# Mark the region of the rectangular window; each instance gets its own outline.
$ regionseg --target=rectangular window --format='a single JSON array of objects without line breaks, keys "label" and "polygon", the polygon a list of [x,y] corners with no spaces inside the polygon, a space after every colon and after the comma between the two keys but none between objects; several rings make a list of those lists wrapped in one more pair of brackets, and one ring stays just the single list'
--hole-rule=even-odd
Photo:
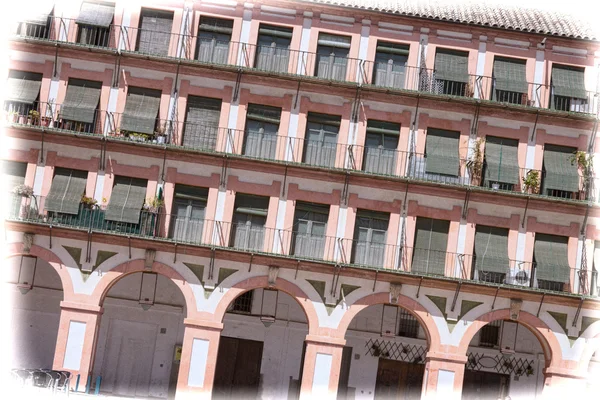
[{"label": "rectangular window", "polygon": [[475,279],[482,281],[502,284],[503,283],[511,283],[506,281],[506,276],[510,271],[510,265],[508,255],[508,229],[481,225],[476,226],[474,249],[474,269]]},{"label": "rectangular window", "polygon": [[197,149],[212,150],[216,150],[219,129],[218,128],[222,103],[221,99],[210,98],[188,95],[186,117],[184,125],[183,146]]},{"label": "rectangular window", "polygon": [[265,226],[267,216],[269,201],[269,197],[249,195],[245,194],[236,194],[232,224],[231,241],[231,247],[252,251],[262,251],[264,242]]},{"label": "rectangular window", "polygon": [[480,329],[479,340],[479,346],[482,347],[495,348],[499,347],[500,343],[500,333],[503,320],[496,320],[486,324]]},{"label": "rectangular window", "polygon": [[317,58],[315,76],[329,80],[342,81],[346,81],[346,76],[348,60],[348,56],[352,37],[329,34],[321,32],[318,37]]},{"label": "rectangular window", "polygon": [[405,88],[406,76],[406,68],[409,51],[409,45],[400,44],[378,41],[376,51],[373,75],[373,85],[401,89]]},{"label": "rectangular window", "polygon": [[309,112],[307,118],[306,138],[305,137],[303,162],[307,164],[328,167],[334,167],[336,158],[337,142],[341,118],[340,116],[336,116]]},{"label": "rectangular window", "polygon": [[389,223],[389,213],[385,213],[367,210],[361,210],[357,210],[354,234],[352,257],[351,262],[356,264],[381,267],[384,265],[387,231]]},{"label": "rectangular window", "polygon": [[429,128],[427,131],[425,149],[426,164],[425,171],[427,174],[448,175],[446,176],[458,177],[460,174],[459,149],[459,144],[460,132]]},{"label": "rectangular window", "polygon": [[255,68],[263,70],[283,73],[287,73],[290,59],[290,46],[292,37],[293,29],[285,27],[262,24],[260,24],[256,54]]},{"label": "rectangular window", "polygon": [[547,234],[535,233],[534,252],[535,278],[537,281],[537,288],[556,291],[564,291],[570,280],[570,268],[568,260],[568,237]]},{"label": "rectangular window", "polygon": [[445,275],[446,261],[449,257],[447,250],[448,234],[450,225],[450,221],[427,218],[417,216],[411,271],[417,273],[440,275]]},{"label": "rectangular window", "polygon": [[520,177],[518,159],[518,140],[490,136],[486,136],[485,144],[484,163],[484,170],[483,174],[485,187],[512,191],[519,187]]},{"label": "rectangular window", "polygon": [[468,52],[457,51],[453,50],[438,48],[435,55],[434,76],[437,81],[441,81],[443,88],[443,94],[458,96],[465,96],[468,94],[467,90],[469,82],[468,65]]},{"label": "rectangular window", "polygon": [[48,39],[50,35],[50,27],[53,20],[52,13],[53,15],[54,2],[49,1],[47,2],[39,2],[35,5],[35,9],[30,11],[23,22],[18,23],[17,35],[19,35],[42,39]]},{"label": "rectangular window", "polygon": [[366,138],[364,151],[363,168],[364,171],[378,174],[395,175],[397,152],[400,129],[400,124],[369,119],[367,123]]},{"label": "rectangular window", "polygon": [[98,116],[99,112],[98,108],[102,86],[102,82],[84,80],[71,78],[68,83],[65,99],[60,110],[60,118],[62,119],[63,129],[74,130],[79,132],[92,133],[96,132],[95,125],[98,120]]},{"label": "rectangular window", "polygon": [[173,20],[173,12],[164,11],[162,10],[142,9],[138,32],[136,51],[143,53],[161,56],[168,56]]},{"label": "rectangular window", "polygon": [[570,161],[577,150],[576,148],[546,144],[544,147],[542,182],[542,194],[555,197],[570,198],[576,198],[579,193],[579,181],[580,181],[577,163]]},{"label": "rectangular window", "polygon": [[550,108],[564,111],[583,112],[587,112],[588,95],[585,89],[584,73],[585,69],[566,65],[553,64],[551,75],[551,89]]},{"label": "rectangular window", "polygon": [[178,242],[202,243],[205,212],[208,195],[208,189],[198,187],[176,184],[175,189],[170,228],[171,232],[170,237],[174,239]]},{"label": "rectangular window", "polygon": [[420,325],[418,320],[412,314],[401,307],[398,307],[398,317],[399,321],[398,336],[413,338],[418,338],[419,327]]},{"label": "rectangular window", "polygon": [[134,224],[140,224],[140,219],[141,211],[145,201],[146,195],[147,180],[122,176],[115,176],[114,183],[112,191],[105,215],[105,220]]},{"label": "rectangular window", "polygon": [[252,157],[267,159],[274,159],[276,154],[277,146],[277,139],[281,114],[281,108],[254,104],[249,104],[246,119],[246,123],[245,136],[243,148],[243,154]]},{"label": "rectangular window", "polygon": [[254,291],[253,289],[242,294],[235,299],[233,303],[231,308],[231,312],[237,313],[250,314],[252,310],[253,295]]},{"label": "rectangular window", "polygon": [[9,122],[18,123],[18,116],[28,116],[30,111],[38,108],[39,97],[42,80],[42,74],[25,71],[11,70],[9,72],[4,94],[5,100],[5,110],[15,115],[15,119],[11,119]]},{"label": "rectangular window", "polygon": [[113,21],[114,11],[114,4],[102,4],[90,2],[83,2],[80,9],[79,15],[76,21],[78,25],[78,33],[77,42],[83,44],[104,47],[108,47],[109,41],[110,27]]},{"label": "rectangular window", "polygon": [[45,202],[45,208],[47,211],[67,214],[78,214],[82,197],[85,192],[88,174],[87,171],[76,170],[63,168],[55,168],[55,171],[51,187]]},{"label": "rectangular window", "polygon": [[228,64],[231,37],[233,28],[233,20],[222,19],[213,17],[201,16],[198,32],[198,36],[196,48],[196,60],[206,63],[219,64]]},{"label": "rectangular window", "polygon": [[526,78],[526,60],[502,57],[495,56],[494,60],[493,71],[493,88],[492,99],[496,101],[517,104],[527,105],[528,84]]},{"label": "rectangular window", "polygon": [[301,257],[323,259],[325,247],[325,237],[330,206],[322,204],[309,203],[297,201],[294,217],[293,236],[293,240],[291,254]]},{"label": "rectangular window", "polygon": [[160,101],[161,91],[156,90],[129,86],[125,107],[121,120],[120,129],[124,132],[130,134],[135,133],[150,136],[154,134],[156,124],[160,105]]},{"label": "rectangular window", "polygon": [[1,172],[7,189],[11,191],[16,187],[25,183],[26,172],[27,168],[27,163],[23,162],[12,161],[6,160],[2,160],[1,163],[2,168]]}]

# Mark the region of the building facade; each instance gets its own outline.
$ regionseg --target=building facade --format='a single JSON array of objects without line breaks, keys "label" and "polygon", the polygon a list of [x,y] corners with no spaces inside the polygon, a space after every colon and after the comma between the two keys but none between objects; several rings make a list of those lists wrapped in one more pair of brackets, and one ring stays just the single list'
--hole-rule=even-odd
[{"label": "building facade", "polygon": [[73,372],[72,388],[121,396],[171,398],[234,398],[241,395],[265,399],[482,398],[539,398],[598,393],[600,373],[600,195],[597,129],[600,49],[596,36],[580,21],[532,10],[503,7],[398,2],[254,1],[200,1],[43,3],[13,23],[3,113],[5,139],[2,154],[5,187],[6,267],[10,272],[13,368],[50,368]]}]

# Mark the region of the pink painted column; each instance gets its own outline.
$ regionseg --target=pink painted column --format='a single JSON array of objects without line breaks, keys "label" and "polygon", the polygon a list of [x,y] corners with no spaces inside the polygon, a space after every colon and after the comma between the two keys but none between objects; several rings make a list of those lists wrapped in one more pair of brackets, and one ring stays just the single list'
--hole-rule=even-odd
[{"label": "pink painted column", "polygon": [[187,399],[211,399],[212,393],[218,353],[221,332],[224,324],[216,322],[194,320],[186,318],[184,321],[185,328],[176,393],[176,400]]},{"label": "pink painted column", "polygon": [[426,362],[421,399],[432,399],[459,400],[461,397],[465,366],[468,358],[464,355],[438,353],[431,351],[427,353]]},{"label": "pink painted column", "polygon": [[[74,390],[79,374],[79,384],[78,391],[83,392],[89,377],[92,373],[92,367],[94,361],[98,332],[103,311],[102,307],[95,305],[74,303],[61,301],[61,313],[53,365],[53,369],[72,372],[71,386]],[[92,381],[96,378],[92,376]]]},{"label": "pink painted column", "polygon": [[337,392],[340,372],[343,347],[346,341],[343,339],[328,337],[315,336],[309,334],[306,338],[306,348],[301,386],[300,400],[315,399],[328,399],[335,400],[337,396]]}]

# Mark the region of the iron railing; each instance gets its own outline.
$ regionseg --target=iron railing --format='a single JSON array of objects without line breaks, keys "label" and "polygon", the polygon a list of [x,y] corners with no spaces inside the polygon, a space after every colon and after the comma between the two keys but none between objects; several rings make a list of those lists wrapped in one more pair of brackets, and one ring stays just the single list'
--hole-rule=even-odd
[{"label": "iron railing", "polygon": [[597,271],[576,269],[565,266],[551,266],[511,260],[504,266],[498,268],[499,262],[478,263],[473,255],[410,247],[386,243],[303,233],[291,230],[202,219],[166,213],[162,210],[141,210],[139,219],[136,223],[107,220],[104,205],[92,206],[81,204],[77,214],[66,214],[47,211],[45,207],[45,198],[40,196],[24,197],[18,194],[11,194],[6,217],[9,221],[27,222],[89,231],[148,238],[184,244],[228,248],[246,252],[269,254],[306,260],[321,261],[379,269],[387,269],[410,274],[453,278],[557,292],[575,293],[585,295],[597,295],[598,278]]},{"label": "iron railing", "polygon": [[527,82],[521,82],[522,92],[514,92],[498,89],[493,76],[467,75],[461,82],[438,78],[435,69],[403,65],[384,65],[379,62],[352,58],[343,56],[309,52],[281,47],[264,46],[227,40],[208,40],[198,35],[196,29],[190,28],[192,33],[184,34],[143,30],[135,27],[112,25],[107,28],[97,28],[79,25],[73,18],[49,17],[47,26],[22,23],[16,23],[13,29],[15,37],[31,40],[72,43],[79,46],[104,48],[167,58],[184,59],[192,63],[235,67],[282,75],[295,75],[329,81],[356,83],[393,90],[407,90],[430,94],[471,98],[520,106],[550,109],[575,113],[598,114],[600,103],[597,92],[587,90],[582,98],[571,98],[555,95],[552,85]]}]

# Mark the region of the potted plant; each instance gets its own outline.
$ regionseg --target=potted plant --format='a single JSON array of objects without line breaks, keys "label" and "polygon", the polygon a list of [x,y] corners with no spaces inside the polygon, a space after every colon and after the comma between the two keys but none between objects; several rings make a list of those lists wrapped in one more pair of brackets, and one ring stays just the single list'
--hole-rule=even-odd
[{"label": "potted plant", "polygon": [[473,97],[474,95],[474,88],[471,82],[468,82],[466,85],[465,92],[465,96],[468,97]]},{"label": "potted plant", "polygon": [[36,110],[30,110],[29,113],[28,124],[38,125],[40,120],[40,115],[38,111]]},{"label": "potted plant", "polygon": [[97,200],[94,199],[94,198],[83,195],[81,200],[81,204],[82,204],[84,209],[90,209],[88,210],[94,209],[97,204]]},{"label": "potted plant", "polygon": [[482,176],[483,164],[483,151],[482,149],[484,142],[482,138],[478,138],[475,144],[473,151],[470,158],[467,162],[467,167],[469,171],[471,178],[471,184],[476,185],[480,185]]},{"label": "potted plant", "polygon": [[19,114],[18,117],[18,123],[22,125],[25,125],[27,122],[27,117],[28,116]]},{"label": "potted plant", "polygon": [[167,141],[166,140],[165,132],[166,130],[164,126],[156,129],[155,132],[156,142],[159,144],[163,144]]},{"label": "potted plant", "polygon": [[17,123],[18,121],[19,115],[17,111],[10,111],[8,117],[9,115],[9,123]]},{"label": "potted plant", "polygon": [[43,116],[40,118],[41,122],[41,126],[48,127],[49,127],[51,122],[51,118],[47,116]]},{"label": "potted plant", "polygon": [[581,172],[583,179],[583,190],[585,195],[588,189],[592,176],[592,161],[593,155],[587,153],[583,151],[578,151],[571,155],[570,159],[571,165],[577,164],[578,168]]},{"label": "potted plant", "polygon": [[154,214],[158,213],[159,209],[164,205],[164,201],[155,195],[154,197],[146,199],[146,201],[144,205],[144,210]]},{"label": "potted plant", "polygon": [[18,185],[13,188],[13,193],[22,197],[28,198],[32,196],[33,194],[33,188],[27,185],[21,184],[22,185]]},{"label": "potted plant", "polygon": [[540,187],[540,175],[539,171],[535,170],[529,170],[522,179],[523,184],[524,188],[524,192],[531,194],[538,194]]}]

